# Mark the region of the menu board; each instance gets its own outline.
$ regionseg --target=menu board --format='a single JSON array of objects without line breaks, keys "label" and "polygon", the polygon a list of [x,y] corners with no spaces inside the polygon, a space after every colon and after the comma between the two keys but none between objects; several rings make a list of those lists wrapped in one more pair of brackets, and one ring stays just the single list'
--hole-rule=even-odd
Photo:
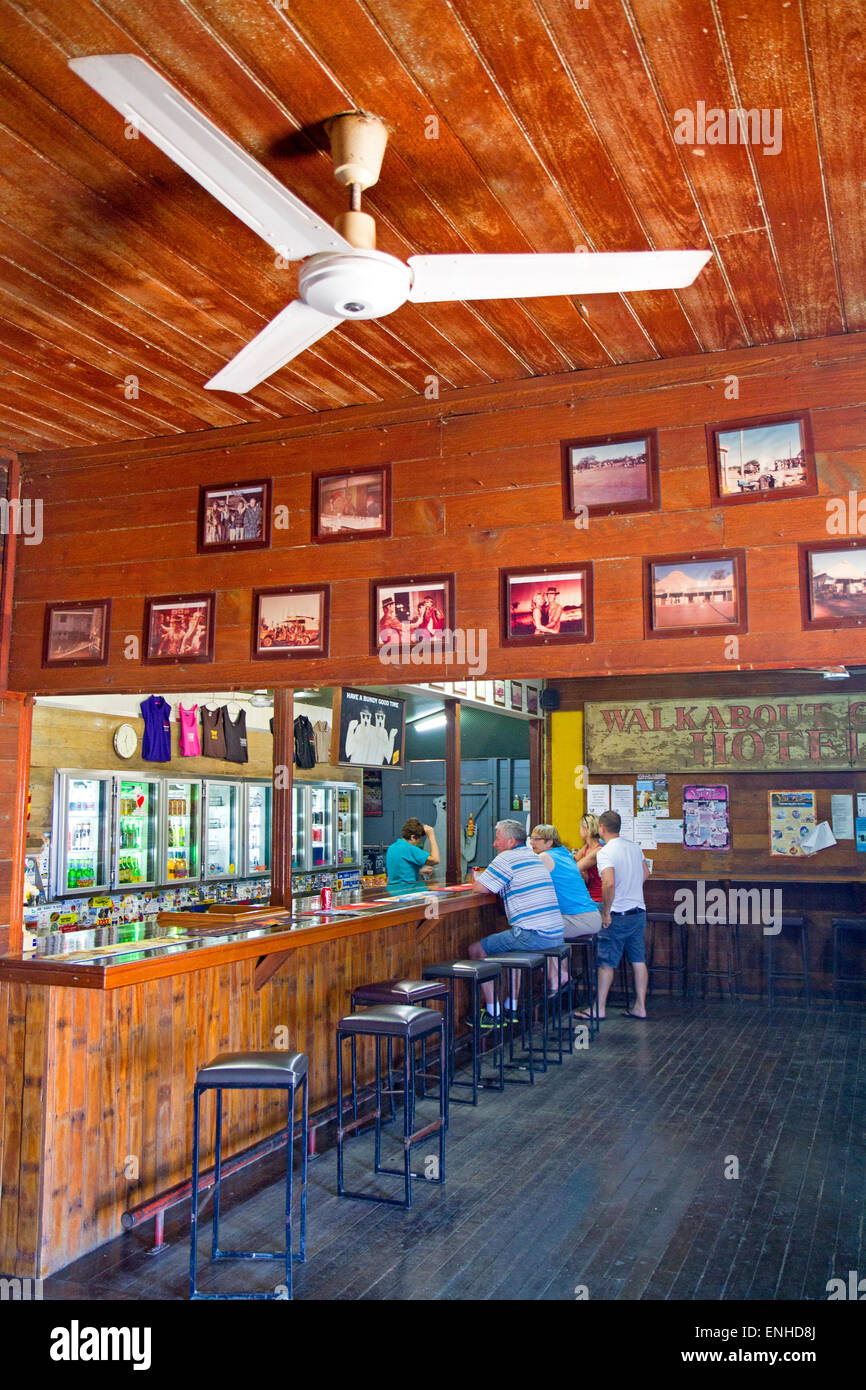
[{"label": "menu board", "polygon": [[729,792],[727,785],[688,785],[683,787],[683,841],[686,848],[697,849],[728,850],[731,846],[729,807]]},{"label": "menu board", "polygon": [[802,856],[806,851],[803,842],[816,826],[815,792],[806,790],[780,791],[768,792],[769,814],[770,851],[772,856]]}]

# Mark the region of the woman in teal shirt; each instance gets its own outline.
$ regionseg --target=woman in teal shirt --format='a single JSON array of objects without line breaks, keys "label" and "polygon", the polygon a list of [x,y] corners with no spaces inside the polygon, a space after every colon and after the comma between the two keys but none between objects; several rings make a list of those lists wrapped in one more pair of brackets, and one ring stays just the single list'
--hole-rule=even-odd
[{"label": "woman in teal shirt", "polygon": [[[440,861],[439,851],[434,832],[431,826],[422,824],[419,819],[412,817],[403,825],[400,838],[391,845],[386,852],[386,866],[389,890],[393,892],[408,892],[417,889],[421,881],[419,871],[425,865],[437,865]],[[420,846],[426,835],[429,840],[430,848],[429,852]]]},{"label": "woman in teal shirt", "polygon": [[[570,852],[563,844],[555,827],[551,825],[536,825],[529,836],[530,846],[542,859],[550,873],[564,925],[564,938],[568,940],[597,933],[602,925],[598,904],[591,899],[582,875],[574,861]],[[548,963],[549,983],[551,990],[555,989],[557,977],[555,960],[551,958]],[[561,965],[563,985],[567,982],[568,974],[567,964],[564,960]]]}]

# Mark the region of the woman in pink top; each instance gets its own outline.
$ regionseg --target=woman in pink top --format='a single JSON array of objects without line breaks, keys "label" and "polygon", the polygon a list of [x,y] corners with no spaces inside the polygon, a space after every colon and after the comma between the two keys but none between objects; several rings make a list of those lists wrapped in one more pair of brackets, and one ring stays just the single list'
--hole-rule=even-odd
[{"label": "woman in pink top", "polygon": [[180,749],[181,756],[201,756],[201,748],[198,719],[198,705],[193,706],[191,710],[187,710],[179,703]]}]

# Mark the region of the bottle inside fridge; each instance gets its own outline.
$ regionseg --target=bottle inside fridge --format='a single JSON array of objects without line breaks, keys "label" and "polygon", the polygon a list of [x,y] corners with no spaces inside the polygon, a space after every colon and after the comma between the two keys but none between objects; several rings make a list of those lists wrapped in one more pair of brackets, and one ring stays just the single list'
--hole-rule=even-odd
[{"label": "bottle inside fridge", "polygon": [[198,877],[198,849],[196,827],[198,785],[190,783],[169,781],[166,788],[167,855],[166,860],[166,878],[170,881],[184,881]]}]

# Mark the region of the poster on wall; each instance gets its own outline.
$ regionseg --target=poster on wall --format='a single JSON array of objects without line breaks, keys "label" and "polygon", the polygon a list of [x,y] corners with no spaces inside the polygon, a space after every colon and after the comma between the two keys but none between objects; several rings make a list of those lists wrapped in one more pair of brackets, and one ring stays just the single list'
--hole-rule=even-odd
[{"label": "poster on wall", "polygon": [[804,841],[816,827],[815,792],[806,790],[787,790],[768,792],[769,814],[770,851],[772,856],[801,856],[806,852]]},{"label": "poster on wall", "polygon": [[368,817],[383,817],[383,784],[381,771],[368,770],[363,773],[363,816]]},{"label": "poster on wall", "polygon": [[688,785],[683,787],[683,842],[685,847],[691,849],[728,850],[731,846],[729,811],[729,792],[727,785]]},{"label": "poster on wall", "polygon": [[638,775],[636,782],[636,797],[637,809],[639,813],[651,813],[658,817],[669,817],[669,793],[667,776]]},{"label": "poster on wall", "polygon": [[611,791],[611,809],[619,814],[621,818],[621,827],[620,834],[625,838],[634,839],[634,790],[631,784],[612,784]]},{"label": "poster on wall", "polygon": [[337,764],[378,768],[402,766],[405,728],[405,701],[394,697],[379,695],[363,690],[344,688],[339,693],[339,720],[334,720],[338,743],[332,758]]},{"label": "poster on wall", "polygon": [[587,788],[587,812],[598,815],[611,808],[610,795],[610,784],[590,784]]}]

